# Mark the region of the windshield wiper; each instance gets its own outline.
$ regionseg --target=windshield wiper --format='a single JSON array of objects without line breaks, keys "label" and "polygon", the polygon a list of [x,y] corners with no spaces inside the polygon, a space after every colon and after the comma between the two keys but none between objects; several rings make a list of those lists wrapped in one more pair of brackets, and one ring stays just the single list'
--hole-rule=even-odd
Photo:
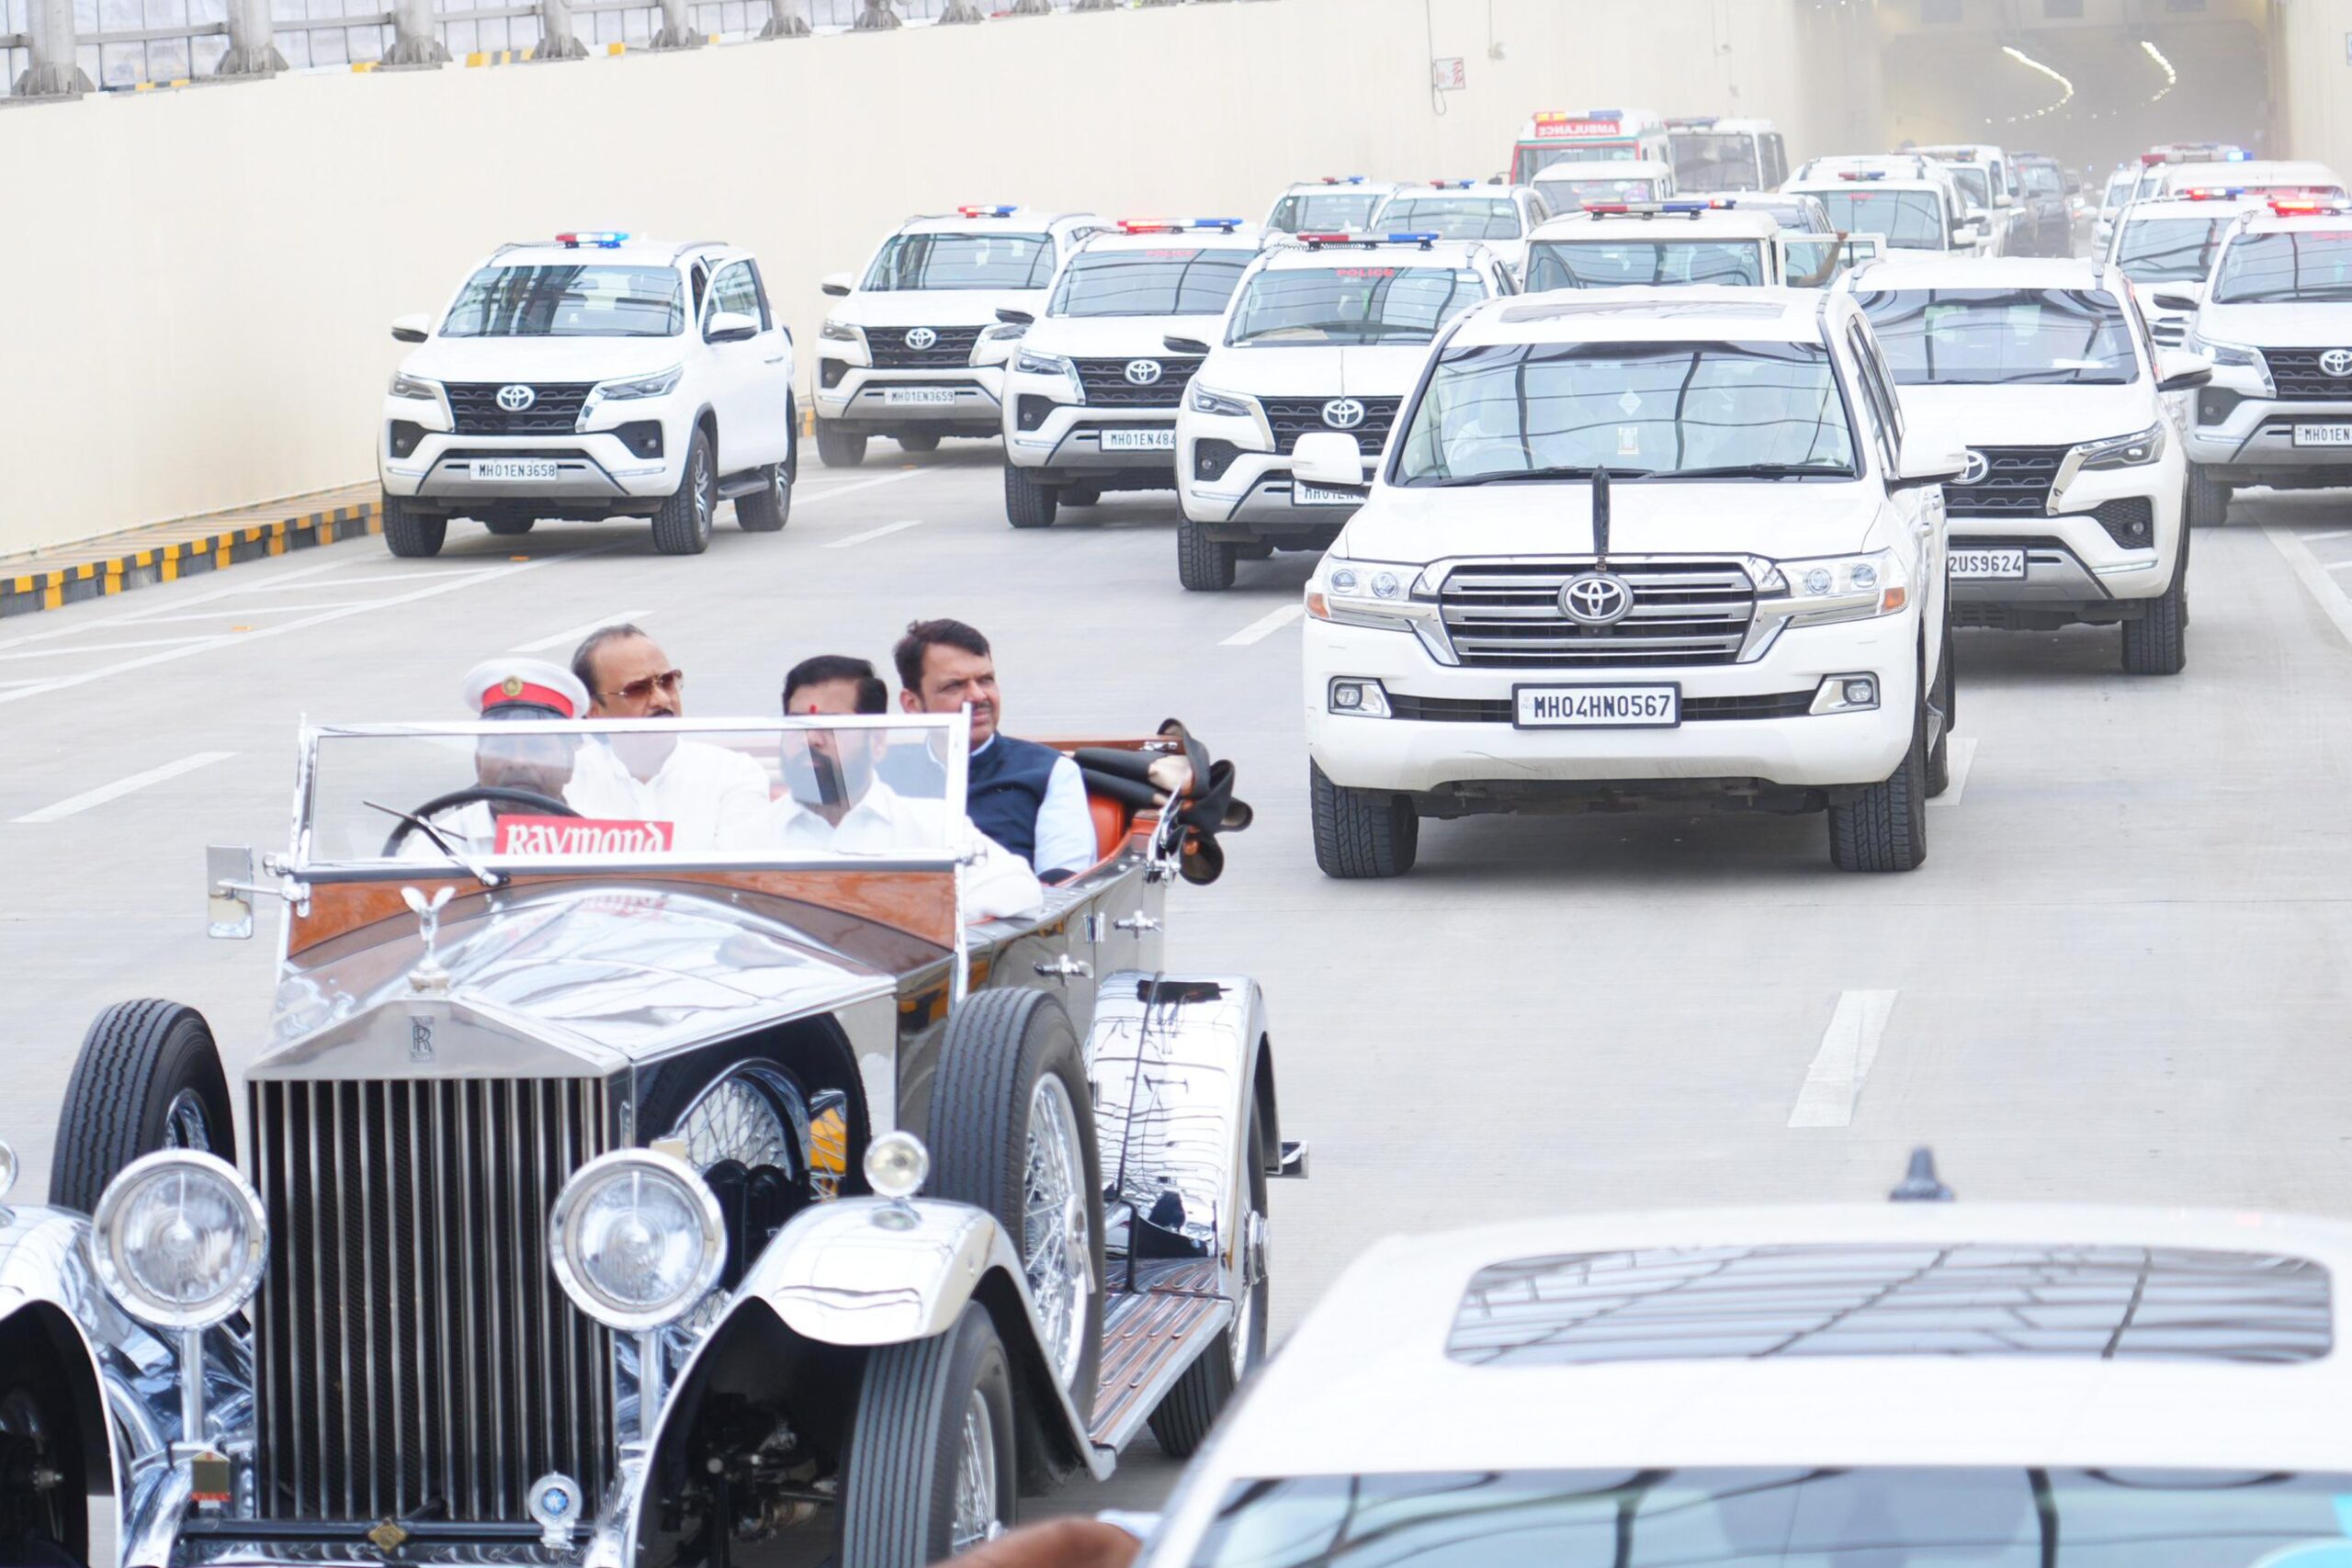
[{"label": "windshield wiper", "polygon": [[[1437,481],[1440,486],[1449,488],[1528,480],[1589,479],[1600,470],[1592,467],[1560,466],[1502,471],[1445,479]],[[1645,479],[1652,476],[1652,470],[1612,468],[1607,469],[1611,480]]]},{"label": "windshield wiper", "polygon": [[1668,471],[1663,477],[1676,479],[1736,477],[1771,479],[1808,477],[1855,477],[1852,468],[1847,465],[1815,463],[1752,463],[1681,468]]},{"label": "windshield wiper", "polygon": [[363,800],[362,804],[400,820],[425,836],[453,863],[466,870],[486,888],[494,889],[504,886],[509,879],[505,874],[492,871],[461,852],[434,826],[424,818],[371,800]]}]

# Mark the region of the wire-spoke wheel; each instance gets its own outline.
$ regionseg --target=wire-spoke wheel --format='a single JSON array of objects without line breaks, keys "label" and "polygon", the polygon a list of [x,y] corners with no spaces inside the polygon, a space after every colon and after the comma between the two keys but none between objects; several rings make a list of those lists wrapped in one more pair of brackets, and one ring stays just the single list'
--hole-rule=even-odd
[{"label": "wire-spoke wheel", "polygon": [[958,1554],[994,1538],[1002,1531],[994,1424],[985,1392],[976,1386],[967,1399],[956,1466],[956,1478],[949,1544],[950,1554]]},{"label": "wire-spoke wheel", "polygon": [[1048,1075],[1039,1077],[1030,1106],[1022,1247],[1023,1269],[1038,1313],[1045,1350],[1065,1385],[1073,1382],[1082,1358],[1087,1299],[1094,1289],[1080,1148],[1069,1094],[1058,1077]]}]

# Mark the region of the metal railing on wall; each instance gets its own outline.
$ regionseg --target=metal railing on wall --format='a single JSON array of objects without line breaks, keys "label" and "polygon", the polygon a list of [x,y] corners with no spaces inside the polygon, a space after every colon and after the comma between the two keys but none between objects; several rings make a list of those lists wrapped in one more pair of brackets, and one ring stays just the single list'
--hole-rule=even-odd
[{"label": "metal railing on wall", "polygon": [[1016,17],[1213,2],[1216,0],[538,0],[501,6],[454,0],[0,0],[0,102],[74,97],[91,92],[130,91],[275,75],[279,72],[496,63],[915,26],[976,23]]}]

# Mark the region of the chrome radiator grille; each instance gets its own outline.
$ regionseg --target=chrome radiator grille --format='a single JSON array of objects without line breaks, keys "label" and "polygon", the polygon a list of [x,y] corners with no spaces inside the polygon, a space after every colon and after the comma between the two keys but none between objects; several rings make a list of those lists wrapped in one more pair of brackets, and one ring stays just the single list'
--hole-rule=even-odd
[{"label": "chrome radiator grille", "polygon": [[1610,570],[1632,590],[1631,613],[1612,626],[1588,629],[1567,617],[1558,597],[1570,578],[1596,570],[1591,560],[1545,562],[1469,561],[1453,568],[1440,588],[1442,620],[1462,665],[1476,668],[1587,669],[1735,663],[1755,612],[1755,589],[1739,561],[1719,559],[1647,559],[1613,564]]},{"label": "chrome radiator grille", "polygon": [[573,1475],[595,1499],[609,1480],[611,1398],[609,1336],[565,1299],[547,1263],[548,1214],[565,1178],[605,1148],[605,1097],[601,1081],[563,1079],[254,1083],[254,1175],[272,1226],[269,1269],[253,1312],[261,1445],[261,1513],[275,1519],[524,1519],[527,1483],[550,1471]]}]

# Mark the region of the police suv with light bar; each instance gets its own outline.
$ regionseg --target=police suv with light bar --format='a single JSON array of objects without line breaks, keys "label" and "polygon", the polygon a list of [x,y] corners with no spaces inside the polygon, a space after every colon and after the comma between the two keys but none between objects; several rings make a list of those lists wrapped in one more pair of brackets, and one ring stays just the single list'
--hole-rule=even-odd
[{"label": "police suv with light bar", "polygon": [[1493,251],[1515,278],[1523,283],[1528,235],[1555,210],[1531,186],[1456,179],[1402,186],[1382,206],[1366,227],[1370,232],[1434,232],[1450,241],[1479,243]]},{"label": "police suv with light bar", "polygon": [[[1951,687],[1941,491],[1966,460],[1959,446],[1905,428],[1868,320],[1842,291],[1693,287],[1534,294],[1480,306],[1442,333],[1403,408],[1369,492],[1307,582],[1303,692],[1317,864],[1337,878],[1397,876],[1415,863],[1421,818],[1609,808],[1651,800],[1827,813],[1832,860],[1850,871],[1909,871],[1927,854],[1925,800],[1946,785]],[[1293,461],[1299,483],[1342,483],[1371,453],[1343,433],[1300,438]]]},{"label": "police suv with light bar", "polygon": [[1290,457],[1305,435],[1337,431],[1362,442],[1365,466],[1375,457],[1440,327],[1473,304],[1516,290],[1498,256],[1481,243],[1447,243],[1425,231],[1385,234],[1310,233],[1270,246],[1244,276],[1224,318],[1200,337],[1170,335],[1165,344],[1170,354],[1203,356],[1177,417],[1176,458],[1184,518],[1178,538],[1180,581],[1195,591],[1230,588],[1239,558],[1262,558],[1278,549],[1321,550],[1362,499],[1367,467],[1312,484],[1295,481]]},{"label": "police suv with light bar", "polygon": [[1827,209],[1834,227],[1841,231],[1882,233],[1891,253],[1984,255],[1993,241],[1985,226],[1966,218],[1961,194],[1949,173],[1926,159],[1909,158],[1818,160],[1807,165],[1783,189],[1817,196]]},{"label": "police suv with light bar", "polygon": [[[2242,212],[2267,209],[2265,203],[2239,187],[2194,187],[2176,197],[2152,198],[2120,209],[2103,250],[2105,258],[2125,273],[2158,347],[2181,347],[2190,311],[2180,303],[2201,298],[2222,243]],[[2159,296],[2177,301],[2172,307],[2158,304]]]},{"label": "police suv with light bar", "polygon": [[1275,198],[1261,227],[1267,235],[1292,234],[1308,231],[1361,230],[1369,228],[1373,215],[1390,196],[1402,187],[1394,182],[1372,180],[1360,174],[1295,183]]},{"label": "police suv with light bar", "polygon": [[934,451],[943,436],[996,437],[1001,431],[1004,370],[1022,329],[999,318],[1001,309],[1033,314],[1043,308],[1051,278],[1077,244],[1102,226],[1091,213],[1046,213],[1009,204],[961,206],[954,214],[911,219],[884,241],[862,275],[834,274],[822,281],[823,293],[841,300],[821,327],[815,400],[816,430],[820,458],[830,468],[861,464],[871,435],[888,435],[908,452]]},{"label": "police suv with light bar", "polygon": [[2157,290],[2156,302],[2165,309],[2194,311],[2185,345],[2214,362],[2212,381],[2196,395],[2186,436],[2191,466],[2189,512],[2193,525],[2222,523],[2232,490],[2243,487],[2330,488],[2352,486],[2352,204],[2336,197],[2280,197],[2240,217],[2222,244],[2204,298]]},{"label": "police suv with light bar", "polygon": [[1881,236],[1784,231],[1773,217],[1728,197],[1658,203],[1589,203],[1582,211],[1550,220],[1531,237],[1525,286],[1531,291],[1650,285],[1704,284],[1821,287],[1855,261],[1881,254]]},{"label": "police suv with light bar", "polygon": [[1105,490],[1173,490],[1175,420],[1199,355],[1170,353],[1167,336],[1208,331],[1224,312],[1236,286],[1259,252],[1259,237],[1238,218],[1170,220],[1126,220],[1082,243],[1057,274],[1042,316],[1005,310],[999,314],[1023,331],[1005,384],[1006,516],[1013,527],[1048,526],[1060,504],[1091,505]]},{"label": "police suv with light bar", "polygon": [[439,552],[452,517],[481,519],[494,535],[522,535],[539,518],[648,517],[659,551],[691,555],[707,547],[719,502],[732,496],[739,524],[748,531],[781,530],[788,516],[797,460],[794,345],[766,297],[757,263],[748,252],[711,241],[679,245],[601,230],[503,246],[476,265],[441,316],[406,315],[391,323],[395,341],[421,345],[401,362],[384,400],[378,446],[384,538],[393,555],[420,558]]}]

